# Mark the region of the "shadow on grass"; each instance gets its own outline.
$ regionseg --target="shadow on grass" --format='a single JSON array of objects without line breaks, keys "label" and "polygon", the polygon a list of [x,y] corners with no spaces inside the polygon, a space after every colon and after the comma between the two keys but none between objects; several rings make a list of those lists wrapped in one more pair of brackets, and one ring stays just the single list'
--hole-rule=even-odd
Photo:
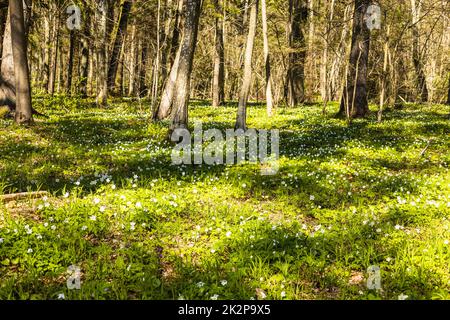
[{"label": "shadow on grass", "polygon": [[[133,118],[94,118],[82,114],[75,116],[70,115],[54,122],[45,122],[30,129],[41,139],[48,141],[49,145],[32,146],[28,141],[10,142],[1,146],[3,165],[3,176],[9,178],[9,185],[19,191],[24,191],[38,181],[42,189],[55,193],[67,185],[68,190],[75,187],[73,184],[82,174],[87,182],[95,173],[106,173],[115,180],[137,174],[145,181],[163,177],[169,180],[188,179],[195,174],[211,177],[221,176],[226,170],[226,166],[217,166],[187,167],[183,170],[171,165],[169,145],[163,140],[166,124],[152,124],[150,133],[145,119]],[[319,190],[332,194],[335,190],[335,186],[323,187],[327,175],[334,173],[320,166],[321,163],[336,159],[343,159],[348,155],[346,148],[349,142],[358,141],[368,148],[383,148],[387,142],[400,153],[404,146],[414,142],[414,138],[403,132],[401,127],[379,128],[372,126],[370,120],[355,121],[350,128],[340,122],[329,124],[321,124],[319,119],[310,123],[301,119],[292,121],[291,125],[298,127],[299,131],[281,131],[280,155],[288,159],[303,159],[308,162],[303,165],[297,163],[293,167],[281,168],[280,175],[267,179],[267,185],[259,187],[256,193],[268,188],[275,193],[282,189],[291,195],[300,192],[311,194]],[[407,177],[398,177],[396,182],[389,181],[371,182],[370,178],[360,177],[361,183],[369,183],[378,197],[398,191],[399,185],[413,192],[415,188]],[[291,172],[310,172],[319,170],[324,173],[319,177],[312,177],[310,181],[298,181],[297,186],[286,187],[281,185],[284,176]],[[409,166],[400,159],[392,160],[372,158],[361,159],[366,165],[401,171]],[[421,123],[422,130],[430,134],[435,134],[449,128],[444,124]],[[204,129],[217,128],[224,130],[230,127],[230,123],[222,121],[209,121],[204,124]],[[244,171],[240,175],[247,179],[256,179],[258,183],[265,179],[252,172]],[[410,169],[423,170],[434,164],[421,163],[412,165]],[[99,186],[83,184],[84,192],[94,192]],[[149,155],[149,145],[157,150]],[[341,193],[350,191],[342,187]],[[165,152],[157,148],[166,148]]]}]

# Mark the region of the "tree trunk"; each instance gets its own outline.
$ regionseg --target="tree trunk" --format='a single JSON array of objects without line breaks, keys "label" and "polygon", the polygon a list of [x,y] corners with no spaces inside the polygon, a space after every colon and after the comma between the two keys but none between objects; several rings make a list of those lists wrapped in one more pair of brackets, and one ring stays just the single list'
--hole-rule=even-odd
[{"label": "tree trunk", "polygon": [[69,56],[67,73],[66,92],[69,96],[71,94],[72,82],[73,71],[74,59],[74,55],[76,38],[75,31],[71,29],[70,33]]},{"label": "tree trunk", "polygon": [[16,104],[15,81],[14,72],[13,51],[11,39],[11,26],[9,10],[7,12],[5,29],[4,33],[2,46],[3,46],[1,65],[0,90],[0,99],[1,105],[8,105],[11,111],[16,108]]},{"label": "tree trunk", "polygon": [[60,42],[59,52],[60,52],[58,59],[57,76],[58,81],[57,84],[57,93],[61,93],[63,85],[64,87],[65,85],[64,78],[64,74],[65,66],[66,62],[64,58],[65,50],[64,51],[65,47],[64,44]]},{"label": "tree trunk", "polygon": [[267,11],[266,0],[261,0],[261,12],[263,29],[264,51],[264,62],[266,73],[266,94],[267,114],[269,117],[272,116],[273,110],[272,86],[272,76],[270,62],[270,56],[269,41],[267,23]]},{"label": "tree trunk", "polygon": [[154,117],[155,120],[164,120],[170,115],[173,98],[174,92],[175,87],[177,79],[179,63],[180,59],[180,50],[179,50],[173,63],[171,69],[168,80],[167,80],[163,91],[161,96],[161,100],[157,110],[156,111]]},{"label": "tree trunk", "polygon": [[124,92],[124,65],[125,53],[125,49],[123,45],[122,47],[119,61],[118,68],[116,83],[116,90],[119,95],[119,96],[123,96]]},{"label": "tree trunk", "polygon": [[90,42],[89,43],[89,60],[88,75],[87,79],[88,89],[88,95],[90,96],[94,95],[96,91],[94,88],[94,81],[95,77],[94,75],[94,71],[96,71],[95,65],[97,61],[96,60],[95,46]]},{"label": "tree trunk", "polygon": [[88,80],[89,72],[89,48],[88,41],[84,36],[81,40],[81,47],[80,72],[79,91],[81,95],[82,98],[86,98],[88,96],[87,89]]},{"label": "tree trunk", "polygon": [[[165,6],[165,10],[163,12],[163,19],[164,23],[161,27],[161,32],[160,41],[162,38],[162,44],[160,45],[162,54],[160,58],[161,62],[160,66],[161,70],[161,81],[158,81],[158,92],[159,92],[161,86],[159,84],[160,83],[164,84],[167,78],[168,74],[168,62],[170,50],[169,35],[172,21],[172,17],[173,5],[172,0],[166,0]],[[178,0],[177,3],[176,13],[178,13]]]},{"label": "tree trunk", "polygon": [[3,51],[3,40],[5,32],[6,22],[7,24],[8,6],[8,0],[1,0],[0,3],[0,57]]},{"label": "tree trunk", "polygon": [[[234,55],[237,55],[238,57],[237,61],[235,61],[234,66],[230,69],[231,73],[231,81],[230,87],[228,92],[229,100],[234,100],[237,95],[239,94],[236,89],[239,85],[240,80],[241,82],[240,76],[238,71],[242,70],[244,65],[244,56],[246,40],[246,30],[248,22],[248,11],[249,0],[245,0],[240,3],[239,7],[240,13],[237,17],[237,36],[239,40],[237,46],[234,51]],[[232,60],[230,58],[230,63]]]},{"label": "tree trunk", "polygon": [[1,64],[1,77],[4,82],[13,88],[14,88],[15,84],[15,73],[13,57],[13,50],[11,32],[11,20],[10,9],[8,12],[7,19],[3,41],[3,48]]},{"label": "tree trunk", "polygon": [[122,51],[122,47],[128,24],[128,20],[129,14],[131,10],[132,5],[132,1],[126,1],[123,3],[121,15],[118,28],[113,47],[113,50],[110,59],[108,73],[108,90],[114,93],[115,89],[115,85],[118,67],[120,59],[120,55]]},{"label": "tree trunk", "polygon": [[326,115],[327,109],[327,105],[331,95],[330,91],[329,68],[328,69],[329,62],[329,58],[330,34],[332,29],[332,25],[334,17],[335,0],[331,0],[329,11],[326,7],[326,13],[327,19],[325,31],[324,42],[323,57],[322,61],[321,80],[321,90],[323,105],[322,113]]},{"label": "tree trunk", "polygon": [[178,7],[176,13],[174,29],[172,34],[170,55],[169,60],[171,67],[168,79],[164,82],[164,88],[161,95],[161,100],[154,114],[154,120],[163,120],[170,116],[173,100],[175,87],[178,74],[178,70],[180,58],[179,42],[181,25],[182,25],[182,13],[184,5],[184,0],[178,0]]},{"label": "tree trunk", "polygon": [[108,90],[107,75],[107,58],[106,49],[108,41],[108,5],[107,0],[99,0],[99,7],[98,7],[100,18],[99,31],[100,29],[100,39],[103,42],[99,44],[98,51],[98,64],[97,68],[98,72],[98,86],[97,105],[101,107],[106,107],[107,105]]},{"label": "tree trunk", "polygon": [[216,18],[215,21],[215,44],[214,67],[214,72],[212,94],[213,92],[212,107],[218,107],[224,103],[225,95],[225,58],[224,51],[223,14],[223,10],[218,0],[214,1]]},{"label": "tree trunk", "polygon": [[[152,73],[152,81],[151,98],[151,102],[150,109],[152,112],[152,116],[154,116],[155,108],[158,101],[159,89],[160,87],[159,82],[160,80],[159,73],[161,66],[160,61],[162,65],[162,61],[161,57],[165,54],[161,55],[161,36],[166,33],[160,29],[165,29],[165,26],[161,26],[161,0],[158,0],[157,5],[157,21],[156,44],[156,55],[153,60]],[[162,73],[166,73],[164,66],[162,69]],[[167,0],[166,7],[169,3]]]},{"label": "tree trunk", "polygon": [[128,96],[134,96],[135,94],[135,71],[136,67],[135,66],[137,58],[137,50],[136,46],[137,40],[137,28],[135,24],[133,24],[132,28],[130,56],[129,73],[129,79]]},{"label": "tree trunk", "polygon": [[352,118],[364,117],[369,113],[367,94],[367,73],[370,42],[370,33],[365,20],[365,16],[367,9],[370,4],[370,0],[355,0],[355,4],[353,22],[353,26],[351,50],[347,76],[347,82],[341,102],[340,113]]},{"label": "tree trunk", "polygon": [[148,89],[146,81],[147,66],[148,58],[148,46],[147,44],[143,44],[143,46],[141,56],[141,67],[139,75],[139,96],[142,98],[148,95]]},{"label": "tree trunk", "polygon": [[258,7],[258,0],[252,0],[250,12],[250,16],[249,29],[248,33],[245,53],[244,72],[241,89],[239,97],[238,109],[236,122],[235,127],[236,129],[240,129],[247,130],[246,117],[248,98],[249,95],[252,77],[252,60],[254,43],[256,32],[257,23]]},{"label": "tree trunk", "polygon": [[380,122],[382,121],[383,111],[385,104],[387,87],[388,71],[388,63],[389,45],[390,27],[389,29],[389,25],[386,30],[386,36],[384,48],[383,61],[383,71],[381,77],[380,101],[380,104],[377,118],[379,123]]},{"label": "tree trunk", "polygon": [[23,4],[22,0],[17,1],[10,1],[11,40],[12,40],[14,66],[16,90],[16,104],[15,121],[19,124],[29,124],[33,122],[32,113],[31,92],[28,65],[26,33],[25,26]]},{"label": "tree trunk", "polygon": [[268,37],[267,15],[267,11],[266,0],[261,0],[262,14],[263,35],[264,49],[265,72],[266,74],[266,93],[267,115],[270,117],[273,113],[273,102],[272,87],[271,68],[270,53]]},{"label": "tree trunk", "polygon": [[185,0],[185,21],[183,29],[183,35],[178,55],[179,57],[177,72],[177,76],[174,91],[172,110],[172,120],[170,128],[170,132],[178,128],[187,128],[188,124],[188,106],[190,91],[190,83],[193,63],[197,40],[198,29],[200,16],[203,0]]},{"label": "tree trunk", "polygon": [[130,80],[132,83],[132,87],[130,82],[130,90],[129,95],[133,97],[139,96],[139,79],[140,67],[140,62],[141,54],[140,56],[141,48],[141,41],[137,36],[135,39],[135,52],[134,57],[133,55],[134,60],[132,64],[133,67],[132,74],[130,74]]},{"label": "tree trunk", "polygon": [[57,10],[56,5],[54,5],[55,14],[54,21],[52,36],[53,48],[51,51],[51,57],[49,57],[51,68],[49,73],[48,90],[49,94],[53,95],[55,91],[57,64],[59,52],[60,29],[60,18],[59,13]]},{"label": "tree trunk", "polygon": [[286,86],[287,84],[286,97],[289,106],[293,107],[304,102],[305,98],[305,90],[304,86],[305,80],[305,73],[306,47],[304,31],[303,31],[307,21],[308,15],[308,11],[303,1],[299,0],[289,0],[290,24],[289,43],[290,47],[288,68]]},{"label": "tree trunk", "polygon": [[80,70],[80,80],[79,91],[82,98],[86,98],[88,96],[87,89],[88,79],[89,75],[90,55],[89,43],[91,22],[90,17],[90,13],[85,3],[85,21],[83,33],[81,36],[81,47]]},{"label": "tree trunk", "polygon": [[185,0],[178,0],[178,5],[175,17],[175,22],[171,40],[171,48],[169,58],[169,62],[172,68],[173,64],[174,65],[179,47],[180,37],[180,32],[182,21],[182,12]]},{"label": "tree trunk", "polygon": [[44,90],[44,91],[48,93],[49,84],[50,68],[51,51],[50,48],[51,38],[50,19],[49,17],[45,17],[44,23],[45,35],[45,42],[43,50],[43,57],[42,76],[41,74],[42,80],[42,86]]},{"label": "tree trunk", "polygon": [[179,63],[180,55],[179,45],[180,39],[180,30],[183,22],[182,15],[184,3],[184,0],[177,0],[177,8],[175,16],[174,28],[172,33],[170,50],[169,59],[170,71],[167,79],[163,79],[163,83],[164,87],[161,96],[161,100],[157,108],[154,113],[154,120],[161,120],[165,119],[170,116],[173,98]]},{"label": "tree trunk", "polygon": [[448,91],[448,95],[446,104],[449,105],[450,105],[450,76],[449,78]]},{"label": "tree trunk", "polygon": [[25,0],[23,1],[24,9],[24,20],[25,32],[25,36],[28,42],[28,37],[29,33],[33,26],[34,21],[33,16],[33,1],[31,0]]},{"label": "tree trunk", "polygon": [[420,17],[421,7],[421,2],[416,3],[416,0],[411,0],[412,18],[412,28],[411,26],[412,34],[412,50],[413,62],[416,74],[416,80],[417,90],[420,97],[418,102],[428,102],[428,90],[426,82],[426,78],[424,70],[424,66],[419,43],[420,34],[418,25]]}]

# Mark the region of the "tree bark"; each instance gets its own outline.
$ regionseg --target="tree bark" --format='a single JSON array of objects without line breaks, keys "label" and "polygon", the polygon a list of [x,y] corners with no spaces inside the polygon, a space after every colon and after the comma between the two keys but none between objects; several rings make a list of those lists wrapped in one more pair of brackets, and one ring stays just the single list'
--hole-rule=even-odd
[{"label": "tree bark", "polygon": [[261,0],[262,14],[263,35],[264,49],[265,72],[266,76],[266,93],[267,115],[270,117],[273,113],[273,105],[272,84],[271,69],[270,52],[268,36],[267,15],[267,11],[266,0]]},{"label": "tree bark", "polygon": [[[1,46],[0,56],[2,56],[1,65],[0,88],[0,105],[7,105],[11,110],[15,108],[15,102],[14,73],[12,69],[12,51],[10,27],[10,21],[8,13],[8,0],[2,0],[0,3],[0,48]],[[9,72],[4,72],[7,70]]]},{"label": "tree bark", "polygon": [[252,0],[250,12],[250,16],[249,29],[248,33],[245,53],[244,72],[241,89],[239,97],[237,116],[235,127],[235,129],[241,129],[246,130],[247,128],[246,122],[248,97],[249,95],[252,77],[252,64],[253,50],[256,33],[257,22],[258,8],[258,0]]},{"label": "tree bark", "polygon": [[171,115],[172,119],[170,128],[170,132],[178,128],[187,128],[188,124],[188,106],[190,91],[190,83],[193,63],[197,40],[199,21],[203,0],[185,0],[185,21],[183,29],[183,35],[179,51],[179,57],[176,82],[175,84],[172,111]]},{"label": "tree bark", "polygon": [[340,110],[340,114],[347,114],[348,117],[352,118],[365,117],[369,112],[367,94],[367,73],[369,53],[370,43],[370,33],[365,20],[365,16],[367,9],[370,4],[370,0],[355,0],[355,4],[353,20],[353,26],[351,50],[347,76],[347,82],[341,102]]},{"label": "tree bark", "polygon": [[84,1],[85,15],[85,19],[84,28],[83,32],[81,36],[81,47],[80,70],[80,82],[79,80],[80,85],[79,90],[82,98],[86,98],[88,95],[87,88],[89,73],[90,52],[89,45],[90,31],[91,23],[90,10],[86,7],[86,3]]},{"label": "tree bark", "polygon": [[214,0],[216,18],[215,19],[215,44],[214,67],[214,72],[212,94],[213,92],[212,107],[218,107],[224,103],[225,95],[225,57],[224,48],[223,17],[223,10],[218,0]]},{"label": "tree bark", "polygon": [[15,74],[13,56],[13,51],[11,31],[11,19],[10,8],[8,11],[7,19],[3,41],[3,48],[1,64],[1,76],[3,81],[10,87],[14,88],[15,84]]},{"label": "tree bark", "polygon": [[305,73],[306,47],[305,36],[303,31],[308,18],[308,10],[303,1],[299,0],[289,0],[290,24],[289,46],[290,44],[289,60],[286,85],[287,85],[286,92],[286,99],[289,106],[293,107],[304,102],[305,98],[305,90],[304,86],[305,80]]},{"label": "tree bark", "polygon": [[129,74],[129,80],[128,95],[130,96],[134,96],[135,94],[135,78],[136,78],[135,74],[137,55],[137,28],[135,24],[134,23],[132,27],[131,44],[130,53]]},{"label": "tree bark", "polygon": [[34,23],[33,10],[33,1],[31,0],[25,0],[23,1],[24,11],[24,20],[25,32],[25,36],[28,42],[28,37],[29,33],[32,28]]},{"label": "tree bark", "polygon": [[177,81],[178,69],[180,58],[180,50],[179,50],[172,65],[168,80],[167,80],[163,91],[161,96],[161,100],[157,110],[156,111],[154,117],[155,120],[164,120],[170,115],[173,98],[175,86]]},{"label": "tree bark", "polygon": [[3,51],[3,40],[5,32],[7,20],[8,10],[8,0],[1,0],[0,3],[0,57]]},{"label": "tree bark", "polygon": [[31,124],[33,121],[32,115],[31,92],[28,66],[26,33],[25,26],[23,4],[22,0],[17,1],[10,1],[11,40],[12,40],[14,66],[16,90],[16,103],[15,122],[19,124]]},{"label": "tree bark", "polygon": [[108,90],[107,75],[107,58],[106,49],[108,41],[108,18],[107,20],[108,12],[108,4],[107,0],[99,0],[99,8],[100,22],[99,27],[100,31],[100,35],[102,43],[99,44],[98,51],[98,86],[97,105],[101,107],[106,107],[107,105]]},{"label": "tree bark", "polygon": [[[160,80],[159,73],[161,66],[163,63],[161,57],[164,55],[161,55],[161,37],[166,32],[160,29],[165,29],[165,26],[161,26],[161,0],[158,0],[157,5],[157,21],[156,44],[156,55],[153,60],[152,75],[151,103],[150,108],[152,112],[152,116],[154,116],[155,107],[158,101],[159,89],[160,87],[159,82]],[[166,71],[165,69],[163,66],[162,71],[163,75]],[[166,0],[166,6],[170,3]]]},{"label": "tree bark", "polygon": [[180,37],[180,33],[182,22],[182,14],[184,3],[185,0],[178,0],[178,4],[175,19],[174,27],[171,39],[171,46],[169,58],[169,62],[172,68],[173,64],[174,65],[179,47]]},{"label": "tree bark", "polygon": [[44,38],[43,59],[43,63],[41,73],[42,71],[41,77],[43,90],[48,93],[49,84],[50,62],[51,56],[50,45],[51,39],[50,18],[48,17],[44,17],[44,30],[45,28],[44,34]]},{"label": "tree bark", "polygon": [[49,58],[50,64],[51,66],[49,74],[48,89],[49,94],[53,95],[55,91],[57,64],[59,52],[60,30],[60,16],[55,3],[52,8],[56,11],[55,12],[54,22],[52,36],[53,48],[51,51],[51,55]]},{"label": "tree bark", "polygon": [[125,49],[123,45],[122,47],[119,62],[118,67],[116,83],[116,92],[120,95],[118,96],[123,96],[124,92],[124,67],[125,53]]},{"label": "tree bark", "polygon": [[184,0],[178,0],[178,6],[175,19],[175,24],[174,29],[172,34],[170,55],[169,60],[171,67],[168,79],[164,82],[164,88],[161,95],[161,100],[154,114],[154,120],[163,120],[169,117],[173,103],[175,85],[177,80],[180,57],[181,52],[179,46],[180,30],[183,23],[184,22],[182,16],[183,8],[185,4]]},{"label": "tree bark", "polygon": [[141,67],[139,75],[139,96],[142,98],[148,95],[148,89],[146,81],[147,68],[148,56],[148,46],[147,44],[143,44],[143,46],[141,54]]},{"label": "tree bark", "polygon": [[132,6],[132,1],[124,1],[118,27],[113,47],[113,50],[110,59],[108,73],[108,91],[113,92],[115,91],[115,85],[118,67],[124,39],[127,29],[128,23],[128,19]]},{"label": "tree bark", "polygon": [[388,71],[388,63],[389,45],[390,27],[389,29],[389,25],[386,30],[386,38],[384,46],[383,59],[383,70],[381,78],[380,99],[379,111],[378,112],[377,118],[378,122],[382,122],[383,111],[385,104],[387,87]]},{"label": "tree bark", "polygon": [[65,66],[67,62],[64,58],[65,50],[65,46],[61,41],[59,44],[59,49],[58,49],[60,53],[58,59],[57,58],[58,63],[56,77],[58,79],[57,84],[56,90],[59,94],[62,90],[63,89],[61,88],[65,86],[64,75]]},{"label": "tree bark", "polygon": [[447,101],[446,104],[449,105],[450,105],[450,78],[449,76],[448,91]]},{"label": "tree bark", "polygon": [[71,29],[69,37],[70,41],[69,46],[69,56],[67,72],[66,92],[69,96],[71,94],[72,84],[73,71],[74,61],[74,57],[76,38],[75,31]]},{"label": "tree bark", "polygon": [[420,34],[418,25],[420,17],[421,6],[421,2],[416,3],[416,0],[411,0],[412,18],[412,28],[411,26],[412,34],[412,52],[414,68],[416,73],[416,87],[419,94],[419,102],[428,102],[428,91],[424,69],[424,66],[419,43]]},{"label": "tree bark", "polygon": [[322,113],[326,115],[328,102],[330,100],[331,92],[330,88],[331,86],[329,72],[329,58],[330,34],[332,29],[332,25],[334,17],[335,4],[335,0],[331,0],[329,10],[327,6],[325,13],[327,17],[326,27],[325,29],[324,44],[321,75],[321,90],[323,105]]},{"label": "tree bark", "polygon": [[[160,58],[161,62],[160,64],[161,72],[161,81],[158,81],[158,93],[161,87],[159,83],[164,84],[167,79],[168,73],[168,62],[170,50],[169,35],[171,27],[173,6],[172,0],[166,0],[165,5],[165,9],[162,14],[163,16],[162,20],[165,22],[161,25],[160,40],[162,42],[160,45],[162,54]],[[177,2],[177,6],[174,12],[178,13],[178,0]]]}]

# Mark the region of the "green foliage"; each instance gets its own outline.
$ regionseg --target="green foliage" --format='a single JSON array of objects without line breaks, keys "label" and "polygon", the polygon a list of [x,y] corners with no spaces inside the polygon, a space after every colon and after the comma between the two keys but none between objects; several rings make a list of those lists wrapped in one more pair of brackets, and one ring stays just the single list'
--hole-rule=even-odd
[{"label": "green foliage", "polygon": [[0,109],[0,119],[3,118],[5,118],[10,112],[10,111],[9,107],[5,106],[1,106]]},{"label": "green foliage", "polygon": [[[0,204],[0,299],[57,299],[63,293],[66,299],[211,299],[261,299],[264,295],[269,299],[396,299],[401,295],[413,299],[447,299],[450,288],[450,247],[449,124],[446,118],[450,108],[443,106],[407,106],[402,110],[388,111],[382,124],[375,121],[375,115],[366,120],[356,120],[349,128],[343,120],[321,115],[321,106],[279,110],[275,117],[266,119],[264,107],[252,106],[249,110],[249,127],[281,129],[280,173],[274,177],[261,176],[255,165],[223,166],[171,166],[170,154],[172,146],[166,141],[167,123],[151,125],[140,103],[112,101],[109,109],[96,109],[92,102],[57,98],[37,100],[36,108],[51,116],[28,128],[14,127],[10,120],[0,120],[0,190],[6,192],[46,190],[52,194],[47,198]],[[217,109],[193,102],[189,119],[204,121],[204,128],[232,128],[236,109],[231,106]],[[373,265],[381,267],[382,291],[369,290],[365,284],[366,270]],[[72,265],[80,266],[82,282],[81,290],[67,290],[67,268]]]}]

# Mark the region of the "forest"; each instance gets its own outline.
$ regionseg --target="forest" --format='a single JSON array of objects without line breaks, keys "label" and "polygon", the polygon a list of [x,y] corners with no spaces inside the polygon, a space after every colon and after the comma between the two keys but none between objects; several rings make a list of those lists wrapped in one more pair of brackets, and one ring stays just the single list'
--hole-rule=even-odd
[{"label": "forest", "polygon": [[0,0],[0,300],[450,300],[450,1],[439,0]]}]

